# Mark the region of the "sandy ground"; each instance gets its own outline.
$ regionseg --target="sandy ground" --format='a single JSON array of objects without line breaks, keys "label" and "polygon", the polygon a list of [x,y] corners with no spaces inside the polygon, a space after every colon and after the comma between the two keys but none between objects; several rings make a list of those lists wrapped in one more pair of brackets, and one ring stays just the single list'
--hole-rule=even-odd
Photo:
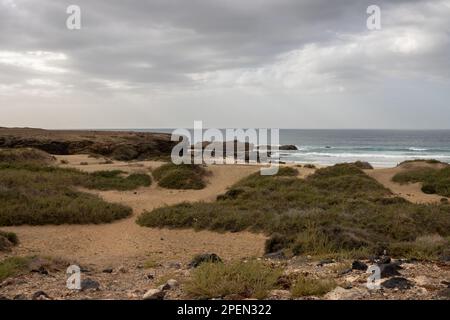
[{"label": "sandy ground", "polygon": [[414,203],[435,203],[439,202],[443,197],[438,195],[434,195],[426,194],[421,191],[422,183],[406,184],[399,184],[392,181],[392,177],[396,174],[405,170],[412,169],[416,167],[437,167],[439,168],[443,166],[439,164],[413,163],[409,163],[393,168],[378,169],[372,170],[365,170],[366,174],[372,177],[389,189],[395,194],[406,199],[407,200]]},{"label": "sandy ground", "polygon": [[[212,201],[229,187],[244,177],[258,170],[257,166],[212,166],[208,169],[212,172],[206,189],[197,191],[192,190],[182,191],[159,188],[154,182],[151,187],[129,192],[110,191],[106,192],[95,192],[107,201],[124,203],[133,208],[134,213],[132,217],[111,224],[95,225],[31,226],[25,226],[2,228],[2,230],[16,232],[21,242],[12,254],[19,255],[36,255],[57,257],[87,265],[108,266],[119,266],[131,259],[150,259],[158,261],[188,262],[196,253],[213,252],[226,259],[256,256],[260,256],[263,252],[265,236],[247,232],[233,233],[220,233],[204,231],[156,229],[141,227],[135,223],[136,217],[144,210],[151,210],[158,207],[188,201]],[[143,171],[160,166],[160,162],[147,161],[136,163],[126,163],[100,164],[105,160],[92,158],[82,155],[57,157],[69,161],[68,165],[88,171],[118,169],[129,172]],[[86,161],[89,165],[79,165]]]},{"label": "sandy ground", "polygon": [[[257,171],[260,167],[253,165],[226,165],[224,166],[210,166],[211,175],[208,179],[208,186],[203,190],[169,190],[158,187],[154,182],[151,187],[128,192],[111,191],[103,192],[93,192],[110,202],[124,203],[132,208],[134,213],[132,217],[114,223],[101,225],[27,226],[3,228],[3,230],[17,233],[21,242],[12,254],[25,255],[46,255],[80,263],[101,266],[118,266],[130,261],[130,259],[139,260],[151,259],[157,261],[188,262],[196,253],[215,252],[225,259],[231,259],[263,255],[265,236],[248,232],[230,233],[219,233],[204,231],[156,229],[141,227],[135,223],[136,217],[143,211],[187,201],[212,201],[229,187],[246,176]],[[163,163],[155,161],[105,163],[103,159],[91,158],[85,155],[74,155],[72,156],[58,156],[58,161],[65,160],[69,164],[61,165],[78,168],[86,171],[109,170],[119,169],[128,172],[146,172],[159,166]],[[421,203],[438,202],[443,197],[421,193],[420,184],[399,185],[390,180],[399,171],[408,169],[408,165],[396,168],[367,170],[366,173],[377,180],[398,195],[412,202]],[[299,168],[301,178],[313,173],[314,169]]]}]

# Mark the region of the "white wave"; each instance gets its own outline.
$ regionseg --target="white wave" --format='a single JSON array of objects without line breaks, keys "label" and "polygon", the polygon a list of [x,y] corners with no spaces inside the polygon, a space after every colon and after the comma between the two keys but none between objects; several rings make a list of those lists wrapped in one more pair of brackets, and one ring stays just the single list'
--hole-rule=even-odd
[{"label": "white wave", "polygon": [[373,153],[369,154],[357,153],[332,153],[310,152],[304,153],[293,153],[289,156],[298,157],[312,156],[319,157],[342,158],[382,158],[401,159],[405,158],[410,159],[427,159],[432,158],[437,159],[450,158],[450,154],[423,154],[419,155],[397,154],[391,154]]},{"label": "white wave", "polygon": [[411,147],[407,150],[414,151],[428,151],[428,149],[424,148]]}]

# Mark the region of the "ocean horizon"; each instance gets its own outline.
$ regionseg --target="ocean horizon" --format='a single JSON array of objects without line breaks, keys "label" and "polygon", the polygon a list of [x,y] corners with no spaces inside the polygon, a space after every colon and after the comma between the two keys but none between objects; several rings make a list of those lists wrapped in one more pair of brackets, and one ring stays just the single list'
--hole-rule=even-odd
[{"label": "ocean horizon", "polygon": [[[280,161],[300,163],[308,163],[322,165],[332,165],[345,162],[366,161],[376,167],[393,167],[404,161],[419,159],[434,159],[444,162],[450,163],[450,130],[404,130],[382,129],[280,129],[280,145],[295,145],[298,150],[286,151],[279,151]],[[124,131],[170,133],[175,129],[119,129]]]}]

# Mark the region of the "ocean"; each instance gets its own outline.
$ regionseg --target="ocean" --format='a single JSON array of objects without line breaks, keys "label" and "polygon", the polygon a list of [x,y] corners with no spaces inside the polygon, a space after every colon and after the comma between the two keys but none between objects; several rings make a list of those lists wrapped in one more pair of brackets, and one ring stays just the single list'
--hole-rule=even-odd
[{"label": "ocean", "polygon": [[[292,129],[280,129],[280,145],[295,145],[300,150],[292,151],[280,151],[280,160],[288,162],[320,164],[321,165],[330,165],[343,162],[366,161],[377,167],[393,167],[405,160],[422,159],[434,159],[444,162],[450,163],[450,130],[341,130],[314,130]],[[172,132],[172,129],[135,129],[135,131],[160,132]]]}]

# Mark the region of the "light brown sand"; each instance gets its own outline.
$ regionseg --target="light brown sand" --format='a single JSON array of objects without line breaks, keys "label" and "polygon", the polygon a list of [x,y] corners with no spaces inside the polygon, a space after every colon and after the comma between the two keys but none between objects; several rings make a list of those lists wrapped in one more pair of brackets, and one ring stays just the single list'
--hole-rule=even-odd
[{"label": "light brown sand", "polygon": [[[136,217],[143,211],[187,201],[212,201],[229,187],[246,176],[260,169],[256,165],[225,165],[223,166],[210,166],[211,175],[206,188],[202,190],[169,190],[158,187],[154,182],[151,187],[128,192],[119,191],[93,192],[108,201],[123,203],[133,208],[134,213],[132,217],[111,224],[97,225],[30,226],[9,227],[1,229],[17,233],[21,242],[13,253],[21,255],[45,255],[54,256],[81,263],[103,266],[115,266],[123,264],[130,259],[148,257],[161,261],[178,261],[187,262],[196,253],[213,252],[226,259],[259,256],[263,253],[265,236],[247,232],[231,233],[218,233],[206,231],[155,229],[138,226],[135,222]],[[58,156],[58,161],[65,159],[69,164],[65,166],[75,167],[85,171],[110,170],[118,169],[128,172],[148,171],[149,169],[158,167],[162,162],[151,161],[133,162],[115,162],[111,164],[104,164],[104,159],[91,158],[85,155],[73,155],[71,156]],[[419,184],[400,185],[391,181],[392,177],[398,172],[409,167],[402,166],[397,168],[366,170],[366,173],[400,196],[412,202],[421,203],[439,202],[441,196],[422,194]],[[313,169],[298,168],[300,179],[316,171]],[[86,161],[88,165],[79,165]]]},{"label": "light brown sand", "polygon": [[[136,217],[144,210],[149,210],[162,206],[188,201],[212,201],[230,186],[249,174],[256,172],[259,168],[255,166],[212,166],[208,169],[213,173],[209,178],[207,187],[202,190],[189,190],[185,191],[169,190],[157,187],[155,183],[150,187],[128,192],[109,191],[105,192],[94,192],[108,201],[124,203],[133,208],[134,215],[130,218],[110,224],[96,225],[31,226],[8,227],[1,229],[16,232],[21,242],[13,254],[26,255],[46,255],[59,257],[84,264],[92,264],[102,266],[115,266],[123,264],[129,259],[147,257],[162,261],[178,261],[187,262],[197,253],[213,252],[226,259],[259,256],[263,253],[265,236],[247,232],[233,233],[219,233],[204,231],[155,229],[138,226],[135,222]],[[130,164],[117,162],[113,164],[99,164],[103,159],[89,158],[83,155],[57,157],[69,161],[69,165],[88,171],[119,169],[130,172],[146,170],[149,166],[155,168],[162,163],[148,161]],[[78,165],[82,162],[88,162],[88,165]]]},{"label": "light brown sand", "polygon": [[443,166],[440,164],[427,164],[423,162],[415,162],[411,163],[404,164],[394,168],[379,169],[371,170],[364,170],[367,174],[375,179],[389,189],[395,194],[406,199],[407,200],[414,203],[435,203],[440,202],[441,197],[443,196],[426,194],[421,191],[421,183],[407,184],[402,184],[396,183],[392,181],[392,177],[396,174],[405,170],[412,169],[419,167],[435,167],[440,168]]}]

